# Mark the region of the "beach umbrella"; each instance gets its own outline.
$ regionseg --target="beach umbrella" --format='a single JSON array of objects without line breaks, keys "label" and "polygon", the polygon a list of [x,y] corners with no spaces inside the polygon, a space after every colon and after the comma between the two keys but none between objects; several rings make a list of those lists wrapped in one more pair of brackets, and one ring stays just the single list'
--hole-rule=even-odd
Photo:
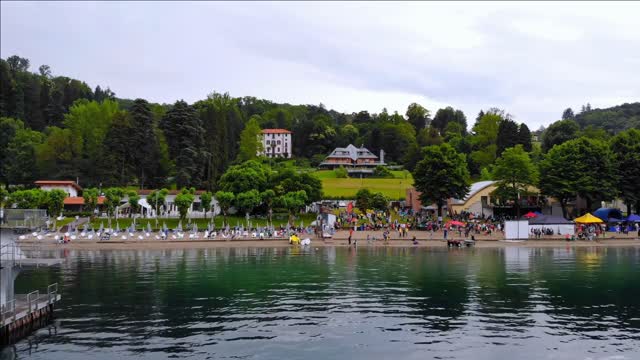
[{"label": "beach umbrella", "polygon": [[452,226],[463,226],[466,225],[462,222],[456,220],[452,220],[447,223],[447,225]]},{"label": "beach umbrella", "polygon": [[619,219],[611,217],[611,218],[608,219],[608,223],[620,223],[624,221],[621,219]]},{"label": "beach umbrella", "polygon": [[528,219],[529,218],[533,218],[539,216],[535,213],[533,212],[529,212],[524,215],[523,216],[523,217]]},{"label": "beach umbrella", "polygon": [[574,220],[575,223],[588,224],[599,223],[603,223],[603,220],[599,218],[594,216],[590,213],[588,213],[584,215],[575,219]]}]

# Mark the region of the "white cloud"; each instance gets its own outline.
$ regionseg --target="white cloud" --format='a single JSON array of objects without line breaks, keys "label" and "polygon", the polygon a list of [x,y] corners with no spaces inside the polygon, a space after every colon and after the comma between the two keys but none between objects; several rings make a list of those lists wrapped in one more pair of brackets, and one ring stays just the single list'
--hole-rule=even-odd
[{"label": "white cloud", "polygon": [[122,97],[144,97],[153,101],[172,102],[178,99],[193,101],[203,98],[211,91],[227,91],[236,96],[251,95],[289,103],[323,103],[329,108],[349,112],[364,110],[379,112],[383,107],[403,113],[411,102],[420,102],[435,112],[439,106],[451,105],[464,110],[471,123],[480,109],[495,106],[502,107],[533,129],[556,120],[564,108],[591,102],[592,106],[604,107],[640,99],[640,40],[636,26],[640,3],[522,3],[379,3],[337,3],[333,2],[275,3],[10,3],[2,2],[0,51],[3,57],[18,54],[30,58],[35,69],[41,63],[49,64],[56,73],[83,79],[93,85],[108,85]]}]

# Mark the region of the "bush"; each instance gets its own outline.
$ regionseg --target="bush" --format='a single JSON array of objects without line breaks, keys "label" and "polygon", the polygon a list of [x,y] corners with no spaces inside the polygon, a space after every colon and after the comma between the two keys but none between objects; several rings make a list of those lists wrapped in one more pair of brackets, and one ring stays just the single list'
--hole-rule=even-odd
[{"label": "bush", "polygon": [[380,165],[374,169],[372,177],[377,178],[394,178],[394,176],[392,172],[385,167]]},{"label": "bush", "polygon": [[336,176],[336,178],[348,178],[348,172],[343,166],[339,166],[341,167],[335,169],[334,172]]}]

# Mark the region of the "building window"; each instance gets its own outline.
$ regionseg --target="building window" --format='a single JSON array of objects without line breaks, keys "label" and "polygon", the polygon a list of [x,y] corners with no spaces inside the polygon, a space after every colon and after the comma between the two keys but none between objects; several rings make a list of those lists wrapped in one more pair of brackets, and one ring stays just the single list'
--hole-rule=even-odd
[{"label": "building window", "polygon": [[269,145],[270,144],[270,140],[266,140],[266,144]]},{"label": "building window", "polygon": [[281,150],[280,151],[280,147],[279,148],[278,146],[277,151],[279,154]]},{"label": "building window", "polygon": [[277,144],[280,145],[281,144],[281,140],[277,140]]}]

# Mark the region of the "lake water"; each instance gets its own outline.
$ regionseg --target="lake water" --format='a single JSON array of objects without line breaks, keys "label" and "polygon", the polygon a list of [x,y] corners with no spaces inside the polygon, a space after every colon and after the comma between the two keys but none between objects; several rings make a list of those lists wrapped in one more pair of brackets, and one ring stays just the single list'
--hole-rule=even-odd
[{"label": "lake water", "polygon": [[207,249],[156,251],[66,251],[60,254],[68,259],[59,267],[21,272],[16,283],[17,293],[59,282],[63,299],[56,309],[56,321],[12,346],[2,349],[2,358],[57,360],[92,359],[155,359],[178,358],[203,359],[531,359],[640,359],[640,248],[525,249],[477,249],[373,248],[361,247],[357,250],[344,248],[296,249]]}]

